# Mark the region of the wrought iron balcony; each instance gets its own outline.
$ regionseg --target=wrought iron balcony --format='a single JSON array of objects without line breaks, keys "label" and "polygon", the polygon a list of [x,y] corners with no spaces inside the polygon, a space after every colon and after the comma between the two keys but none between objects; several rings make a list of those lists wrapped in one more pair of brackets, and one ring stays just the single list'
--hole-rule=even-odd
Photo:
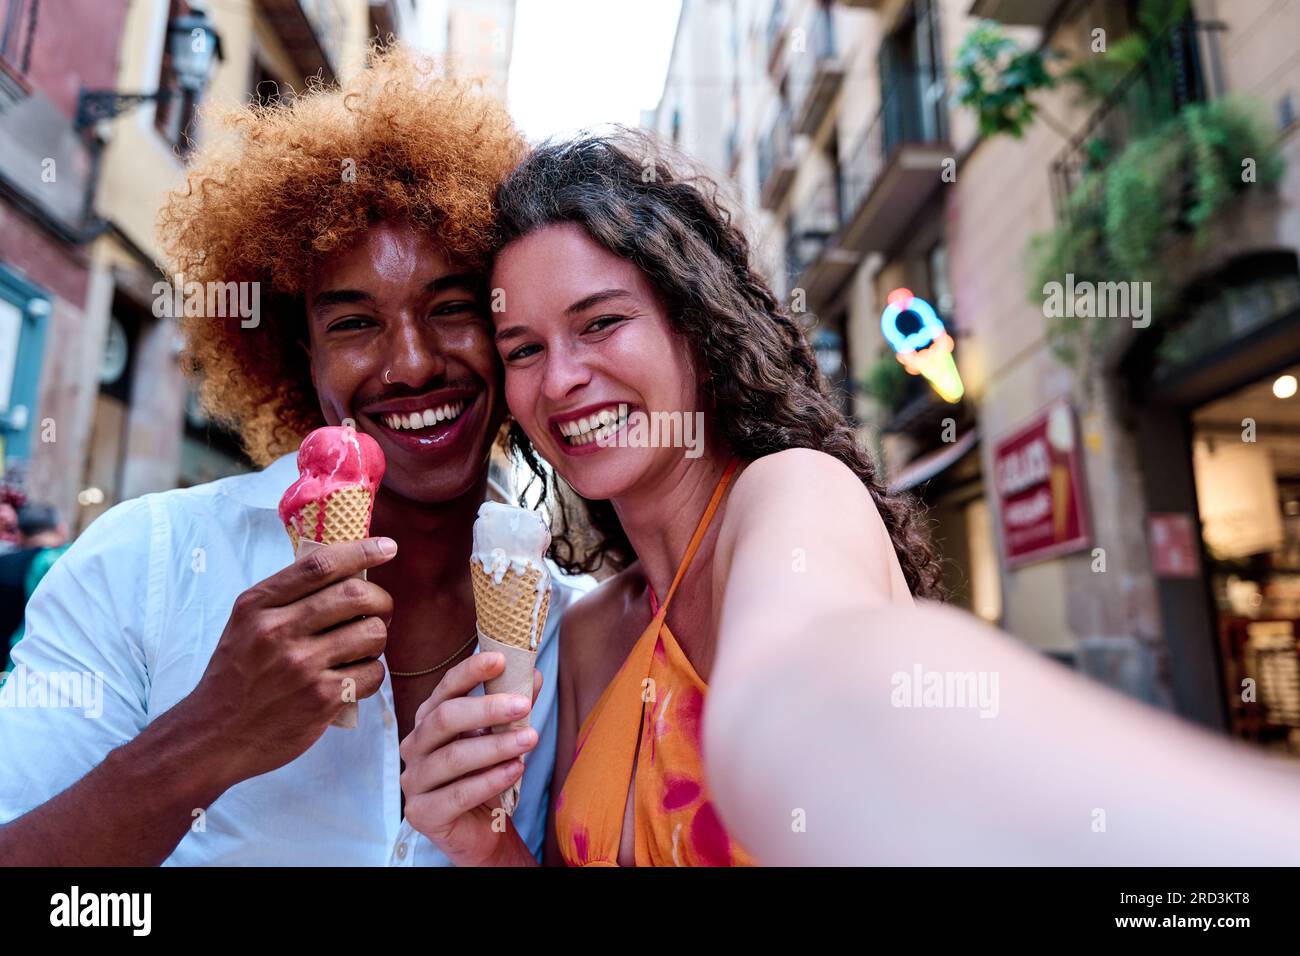
[{"label": "wrought iron balcony", "polygon": [[1207,70],[1209,48],[1215,33],[1223,29],[1223,24],[1188,20],[1176,24],[1165,36],[1153,41],[1147,57],[1117,84],[1051,166],[1053,196],[1059,218],[1066,218],[1067,202],[1082,185],[1088,173],[1101,170],[1130,143],[1161,128],[1187,106],[1216,98],[1224,92],[1216,70]]},{"label": "wrought iron balcony", "polygon": [[774,75],[778,73],[785,42],[787,25],[785,4],[784,0],[773,0],[766,29],[767,69]]},{"label": "wrought iron balcony", "polygon": [[346,26],[346,20],[337,0],[260,0],[260,5],[264,16],[298,69],[305,78],[322,70],[325,80],[333,80],[337,68]]},{"label": "wrought iron balcony", "polygon": [[944,160],[954,156],[948,137],[945,86],[942,77],[923,72],[899,73],[890,83],[877,114],[849,154],[842,172],[842,207],[846,218],[838,246],[860,252],[892,252],[920,209],[940,185]]},{"label": "wrought iron balcony", "polygon": [[817,311],[831,299],[851,276],[862,258],[858,253],[838,247],[834,241],[842,225],[836,183],[828,180],[813,192],[808,201],[793,211],[788,224],[786,248],[786,264],[790,288],[804,289],[809,310]]},{"label": "wrought iron balcony", "polygon": [[968,13],[971,18],[992,19],[1007,25],[1044,27],[1052,21],[1064,0],[975,0]]},{"label": "wrought iron balcony", "polygon": [[844,79],[845,67],[838,54],[831,12],[828,7],[816,6],[806,38],[806,49],[794,51],[791,58],[789,81],[794,111],[795,129],[796,133],[812,135],[823,121]]},{"label": "wrought iron balcony", "polygon": [[760,137],[757,146],[758,169],[760,186],[760,201],[763,208],[773,209],[780,205],[793,181],[797,166],[790,109],[786,106],[782,108],[765,134]]}]

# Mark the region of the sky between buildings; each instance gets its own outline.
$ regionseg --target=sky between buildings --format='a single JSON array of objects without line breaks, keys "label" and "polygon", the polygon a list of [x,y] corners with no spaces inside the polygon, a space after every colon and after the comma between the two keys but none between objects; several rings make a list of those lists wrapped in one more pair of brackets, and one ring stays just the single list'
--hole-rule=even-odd
[{"label": "sky between buildings", "polygon": [[530,141],[566,135],[607,122],[639,126],[641,110],[657,105],[663,86],[681,4],[680,0],[518,0],[508,90],[508,108]]}]

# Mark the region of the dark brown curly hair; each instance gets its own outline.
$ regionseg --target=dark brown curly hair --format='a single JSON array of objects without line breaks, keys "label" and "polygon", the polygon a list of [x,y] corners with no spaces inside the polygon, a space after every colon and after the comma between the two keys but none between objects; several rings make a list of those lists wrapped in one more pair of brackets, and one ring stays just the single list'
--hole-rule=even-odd
[{"label": "dark brown curly hair", "polygon": [[373,47],[369,64],[339,88],[316,85],[288,102],[223,110],[204,116],[212,137],[194,156],[185,186],[169,195],[159,215],[159,234],[172,274],[181,273],[186,282],[260,282],[260,325],[243,329],[239,317],[191,316],[182,319],[187,370],[201,376],[200,395],[209,414],[239,434],[251,459],[261,466],[296,447],[307,432],[325,423],[311,382],[308,358],[298,344],[305,336],[303,290],[312,271],[326,255],[344,248],[377,221],[403,220],[429,232],[452,260],[474,270],[485,266],[490,247],[493,191],[524,154],[525,145],[504,107],[473,83],[444,75],[434,61],[398,46]]},{"label": "dark brown curly hair", "polygon": [[[847,464],[867,488],[880,512],[911,591],[919,597],[941,597],[941,570],[915,501],[887,493],[868,454],[858,445],[852,425],[832,398],[809,345],[798,325],[751,266],[748,241],[720,200],[718,184],[647,133],[623,129],[609,135],[591,135],[535,148],[498,191],[498,249],[546,225],[575,222],[606,249],[640,267],[664,300],[672,327],[686,339],[702,376],[702,388],[720,432],[734,452],[750,461],[793,447],[820,450]],[[543,500],[554,498],[553,558],[568,571],[594,571],[605,561],[622,566],[635,556],[610,502],[583,500],[552,471],[543,468],[523,430],[514,422],[508,441],[542,483]]]}]

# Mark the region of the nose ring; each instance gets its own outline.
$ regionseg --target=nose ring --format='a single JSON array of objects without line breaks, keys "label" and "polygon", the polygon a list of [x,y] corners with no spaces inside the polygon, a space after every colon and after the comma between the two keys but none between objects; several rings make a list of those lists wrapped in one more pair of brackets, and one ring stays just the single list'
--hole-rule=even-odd
[{"label": "nose ring", "polygon": [[391,368],[387,368],[384,373],[383,378],[384,383],[391,385],[392,383],[389,377],[391,372]]}]

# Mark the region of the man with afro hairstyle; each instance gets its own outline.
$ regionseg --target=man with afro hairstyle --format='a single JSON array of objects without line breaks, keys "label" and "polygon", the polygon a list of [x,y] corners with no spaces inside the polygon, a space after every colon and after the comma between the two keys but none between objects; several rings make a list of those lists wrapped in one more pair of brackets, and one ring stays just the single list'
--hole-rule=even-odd
[{"label": "man with afro hairstyle", "polygon": [[[169,195],[159,219],[169,270],[187,290],[239,288],[253,314],[205,314],[221,293],[181,317],[187,361],[209,414],[231,428],[263,471],[123,502],[97,520],[47,575],[31,600],[9,688],[28,705],[0,710],[0,859],[10,864],[442,865],[515,862],[540,855],[555,745],[557,633],[563,610],[591,581],[552,573],[555,584],[531,702],[523,697],[465,695],[503,667],[500,655],[478,654],[469,561],[473,521],[488,492],[488,460],[506,415],[499,358],[493,344],[483,272],[491,244],[494,190],[525,149],[504,108],[472,84],[442,74],[425,58],[394,46],[373,51],[369,66],[340,88],[316,87],[286,103],[235,109],[213,115],[184,187]],[[294,451],[312,428],[349,423],[377,440],[388,462],[367,541],[330,545],[297,562],[276,510],[280,496],[297,477]],[[435,779],[405,780],[403,757],[454,742]],[[489,837],[459,833],[454,822],[478,805],[502,820]],[[358,727],[330,727],[342,704],[338,687],[348,677],[355,681]],[[495,798],[522,775],[522,795],[511,820],[496,808]],[[532,728],[517,733],[484,733],[527,712]]]}]

